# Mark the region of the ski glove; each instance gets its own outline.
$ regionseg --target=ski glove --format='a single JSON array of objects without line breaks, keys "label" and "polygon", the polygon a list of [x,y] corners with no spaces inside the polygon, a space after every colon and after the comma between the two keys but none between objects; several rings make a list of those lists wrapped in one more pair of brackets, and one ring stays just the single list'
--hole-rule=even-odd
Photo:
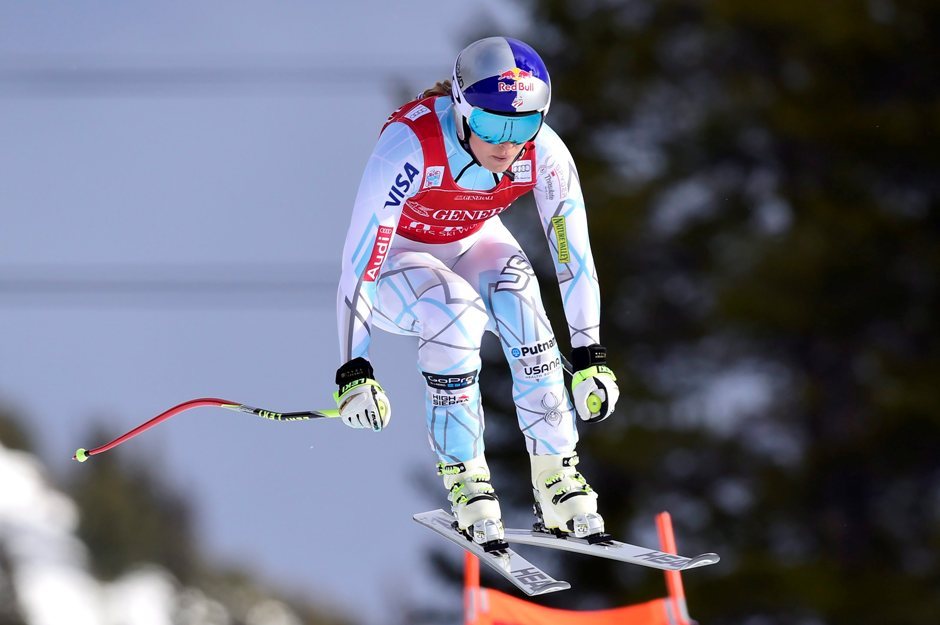
[{"label": "ski glove", "polygon": [[574,371],[571,384],[572,396],[579,417],[584,421],[595,422],[605,419],[614,411],[619,395],[619,389],[616,383],[616,377],[606,363],[606,349],[597,343],[588,346],[578,347],[572,350],[571,361]]},{"label": "ski glove", "polygon": [[341,366],[337,371],[335,380],[339,388],[333,395],[340,413],[340,417],[346,425],[355,428],[370,428],[374,431],[378,432],[388,425],[391,415],[390,403],[384,390],[374,378],[374,371],[368,360],[358,357]]}]

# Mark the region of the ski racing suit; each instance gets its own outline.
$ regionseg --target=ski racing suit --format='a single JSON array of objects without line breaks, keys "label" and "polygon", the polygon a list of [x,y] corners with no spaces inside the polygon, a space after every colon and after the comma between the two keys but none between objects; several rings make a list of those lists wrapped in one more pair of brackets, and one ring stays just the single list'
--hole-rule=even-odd
[{"label": "ski racing suit", "polygon": [[544,123],[535,139],[526,144],[507,174],[495,174],[481,167],[458,139],[450,97],[431,97],[409,102],[389,117],[363,173],[344,247],[337,301],[341,362],[368,355],[372,327],[418,338],[418,368],[427,382],[426,403],[429,442],[442,463],[464,462],[483,453],[484,419],[479,386],[481,340],[487,329],[497,335],[511,370],[518,423],[531,455],[571,453],[578,440],[575,413],[566,390],[559,348],[543,306],[535,274],[523,250],[498,216],[514,199],[532,190],[543,229],[551,250],[573,348],[599,343],[600,294],[589,240],[582,192],[571,154],[556,133]]}]

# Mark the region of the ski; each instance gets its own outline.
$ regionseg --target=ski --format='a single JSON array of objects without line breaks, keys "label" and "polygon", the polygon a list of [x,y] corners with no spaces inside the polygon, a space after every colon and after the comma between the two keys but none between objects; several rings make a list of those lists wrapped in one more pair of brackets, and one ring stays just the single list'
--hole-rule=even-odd
[{"label": "ski", "polygon": [[657,550],[621,542],[612,539],[591,544],[587,540],[570,537],[559,537],[544,531],[516,529],[505,529],[505,540],[510,543],[564,550],[594,556],[665,570],[685,570],[717,563],[721,558],[715,553],[701,554],[691,558],[672,554]]},{"label": "ski", "polygon": [[468,539],[455,529],[453,516],[441,509],[413,515],[413,519],[475,555],[526,594],[532,596],[570,589],[570,583],[556,579],[508,547],[488,552],[479,544]]}]

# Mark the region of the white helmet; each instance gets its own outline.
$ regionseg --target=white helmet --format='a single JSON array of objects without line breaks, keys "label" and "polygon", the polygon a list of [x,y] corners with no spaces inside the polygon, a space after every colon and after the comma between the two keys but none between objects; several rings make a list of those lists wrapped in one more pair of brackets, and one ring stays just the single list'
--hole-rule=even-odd
[{"label": "white helmet", "polygon": [[468,141],[467,129],[471,130],[482,139],[490,143],[512,142],[517,144],[532,140],[539,130],[550,105],[551,88],[549,75],[541,58],[530,46],[518,40],[506,37],[491,37],[476,41],[459,53],[454,66],[452,89],[459,139]]}]

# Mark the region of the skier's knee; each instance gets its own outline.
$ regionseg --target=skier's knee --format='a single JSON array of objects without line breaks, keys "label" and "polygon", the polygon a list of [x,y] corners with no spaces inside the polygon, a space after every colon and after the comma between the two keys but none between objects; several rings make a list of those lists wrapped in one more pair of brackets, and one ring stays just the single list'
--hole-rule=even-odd
[{"label": "skier's knee", "polygon": [[467,343],[473,344],[478,348],[488,320],[488,316],[482,298],[469,284],[453,283],[442,286],[441,298],[433,303],[433,312],[422,319],[422,339],[431,340],[443,335],[464,337],[457,343],[461,346]]},{"label": "skier's knee", "polygon": [[521,255],[514,255],[507,260],[496,283],[495,295],[502,293],[528,296],[538,296],[540,292],[536,275],[528,259]]}]

